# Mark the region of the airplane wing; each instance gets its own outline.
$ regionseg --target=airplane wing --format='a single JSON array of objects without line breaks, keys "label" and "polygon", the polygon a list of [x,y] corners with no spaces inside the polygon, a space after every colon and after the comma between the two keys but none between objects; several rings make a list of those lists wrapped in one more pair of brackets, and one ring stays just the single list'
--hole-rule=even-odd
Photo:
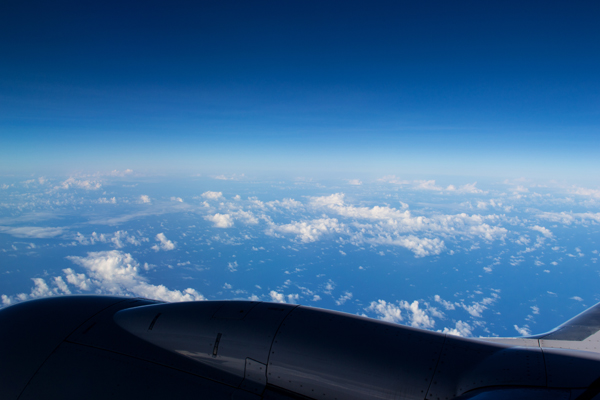
[{"label": "airplane wing", "polygon": [[[271,400],[312,399],[387,399],[420,400],[431,399],[518,400],[522,399],[583,400],[594,398],[600,373],[600,353],[568,348],[547,348],[540,345],[545,338],[519,338],[520,342],[497,342],[452,336],[337,312],[289,304],[241,301],[163,303],[151,300],[100,296],[66,296],[29,301],[0,310],[0,391],[5,399],[133,399],[155,399],[174,398]],[[583,326],[589,331],[593,319],[577,316],[569,326]]]}]

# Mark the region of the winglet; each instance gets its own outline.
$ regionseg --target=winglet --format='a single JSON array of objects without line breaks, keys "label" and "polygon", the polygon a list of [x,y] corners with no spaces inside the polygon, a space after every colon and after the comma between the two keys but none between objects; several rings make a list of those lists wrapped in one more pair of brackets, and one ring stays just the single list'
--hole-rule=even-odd
[{"label": "winglet", "polygon": [[552,331],[544,334],[534,336],[539,339],[548,340],[582,341],[584,341],[599,331],[600,331],[600,302],[571,319],[561,325]]}]

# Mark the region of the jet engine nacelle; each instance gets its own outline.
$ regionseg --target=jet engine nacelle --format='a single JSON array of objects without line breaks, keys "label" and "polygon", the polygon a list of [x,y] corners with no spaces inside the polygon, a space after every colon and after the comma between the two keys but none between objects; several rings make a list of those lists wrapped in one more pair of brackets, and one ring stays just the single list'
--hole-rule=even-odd
[{"label": "jet engine nacelle", "polygon": [[0,310],[0,368],[0,391],[7,399],[72,398],[158,398],[182,395],[210,399],[402,399],[409,400],[467,398],[504,399],[571,399],[585,391],[591,400],[589,387],[600,377],[600,358],[597,353],[564,349],[544,349],[520,338],[526,345],[514,346],[507,342],[497,343],[442,334],[332,311],[287,304],[240,301],[162,303],[149,300],[95,296],[71,296],[26,302]]}]

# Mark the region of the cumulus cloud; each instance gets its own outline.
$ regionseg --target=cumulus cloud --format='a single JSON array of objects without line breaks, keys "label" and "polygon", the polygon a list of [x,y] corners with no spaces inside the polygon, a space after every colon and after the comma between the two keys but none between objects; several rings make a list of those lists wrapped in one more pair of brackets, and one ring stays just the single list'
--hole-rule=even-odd
[{"label": "cumulus cloud", "polygon": [[548,238],[552,238],[553,236],[552,232],[546,228],[536,225],[529,228],[531,229],[539,232],[543,235]]},{"label": "cumulus cloud", "polygon": [[527,336],[531,334],[531,330],[529,329],[528,325],[525,325],[522,327],[517,326],[515,323],[514,328],[521,336]]},{"label": "cumulus cloud", "polygon": [[223,198],[222,192],[218,192],[209,191],[205,192],[201,195],[201,196],[207,199],[212,200],[218,200],[222,198]]},{"label": "cumulus cloud", "polygon": [[153,246],[152,247],[153,250],[157,251],[162,250],[167,251],[175,249],[175,245],[172,241],[167,239],[164,233],[160,233],[156,235],[155,240],[159,242],[159,243]]},{"label": "cumulus cloud", "polygon": [[435,184],[435,180],[418,180],[414,182],[415,184],[415,188],[418,189],[423,190],[442,191],[443,189],[442,187],[438,186]]},{"label": "cumulus cloud", "polygon": [[108,174],[111,176],[124,177],[133,174],[134,171],[130,169],[128,169],[121,171],[115,169]]},{"label": "cumulus cloud", "polygon": [[553,222],[561,223],[565,225],[591,223],[600,223],[600,213],[593,213],[589,212],[585,213],[561,212],[542,212],[537,214],[537,217],[543,219]]},{"label": "cumulus cloud", "polygon": [[428,314],[428,310],[421,309],[419,306],[419,302],[415,300],[411,303],[404,301],[400,301],[395,304],[393,303],[389,303],[383,300],[379,300],[370,303],[370,305],[367,310],[375,313],[379,319],[390,322],[399,323],[404,320],[403,314],[403,310],[405,311],[408,321],[412,327],[420,328],[424,329],[433,328],[435,322]]},{"label": "cumulus cloud", "polygon": [[503,239],[508,232],[504,227],[490,226],[488,222],[494,222],[499,221],[500,217],[493,215],[484,216],[478,215],[468,215],[464,213],[453,215],[435,215],[431,217],[415,216],[408,210],[400,210],[386,206],[362,207],[357,207],[345,204],[345,194],[337,193],[329,196],[315,197],[310,197],[310,204],[316,208],[323,208],[344,217],[377,221],[382,221],[376,228],[383,231],[398,233],[411,233],[419,231],[449,235],[479,236],[488,241]]},{"label": "cumulus cloud", "polygon": [[336,302],[337,305],[342,305],[347,301],[351,299],[352,299],[353,295],[351,292],[345,292]]},{"label": "cumulus cloud", "polygon": [[71,268],[63,269],[64,276],[57,276],[50,279],[50,284],[42,278],[33,278],[34,285],[29,294],[22,293],[15,296],[2,295],[2,301],[4,305],[35,298],[66,294],[71,294],[73,289],[83,292],[88,292],[92,291],[99,294],[105,294],[142,297],[172,302],[185,301],[204,300],[203,296],[194,289],[190,288],[183,290],[171,290],[163,285],[153,285],[144,277],[140,273],[144,267],[140,265],[131,255],[117,250],[112,251],[90,252],[86,257],[70,256],[66,258],[77,265],[84,268],[85,272],[78,272]]},{"label": "cumulus cloud", "polygon": [[205,216],[204,219],[213,222],[214,226],[220,228],[228,228],[233,226],[234,224],[232,219],[230,215],[229,214],[225,214],[215,213],[217,214]]},{"label": "cumulus cloud", "polygon": [[[110,240],[116,248],[121,248],[125,247],[126,243],[137,246],[140,246],[142,242],[148,241],[149,240],[146,238],[137,239],[134,235],[130,235],[127,231],[120,230],[115,232],[113,236]],[[93,245],[95,241],[106,242],[106,238],[104,234],[99,236],[94,232],[91,237],[89,242]],[[83,244],[88,244],[85,239],[78,231],[78,236],[77,240]]]},{"label": "cumulus cloud", "polygon": [[272,290],[269,294],[271,298],[271,301],[279,303],[286,303],[284,294],[280,293],[277,292]]},{"label": "cumulus cloud", "polygon": [[467,184],[460,186],[457,188],[453,185],[449,185],[446,189],[447,191],[459,193],[464,194],[462,193],[474,194],[487,193],[477,188],[476,187],[477,182],[475,182],[471,184]]},{"label": "cumulus cloud", "polygon": [[444,300],[438,295],[434,295],[434,300],[442,305],[447,310],[453,310],[455,309],[455,305],[451,302]]},{"label": "cumulus cloud", "polygon": [[222,174],[214,177],[214,179],[221,180],[240,180],[244,178],[245,176],[245,174],[237,175],[239,174],[234,174],[228,175]]},{"label": "cumulus cloud", "polygon": [[358,186],[362,185],[362,181],[358,179],[350,179],[349,181],[348,179],[348,184],[356,186]]},{"label": "cumulus cloud", "polygon": [[457,336],[468,337],[472,336],[472,332],[473,328],[467,323],[460,320],[455,323],[455,328],[449,328],[445,327],[442,332],[448,334]]},{"label": "cumulus cloud", "polygon": [[63,269],[67,282],[75,286],[81,290],[86,291],[90,291],[93,285],[92,281],[84,274],[75,272],[72,268],[67,268]]},{"label": "cumulus cloud", "polygon": [[479,318],[482,317],[482,313],[487,309],[489,305],[495,302],[498,297],[493,297],[485,298],[480,302],[473,302],[469,305],[463,302],[455,303],[457,306],[462,308],[466,311],[473,317]]},{"label": "cumulus cloud", "polygon": [[[402,209],[385,206],[364,207],[346,204],[344,193],[335,193],[327,196],[310,197],[306,209],[321,213],[322,217],[318,219],[294,221],[286,224],[276,224],[268,217],[264,215],[260,217],[268,223],[266,233],[271,236],[280,237],[287,235],[295,235],[297,240],[306,243],[314,242],[335,233],[342,240],[346,240],[355,245],[368,244],[375,246],[380,245],[405,247],[413,252],[416,257],[421,257],[439,254],[446,249],[443,237],[453,239],[460,238],[467,239],[478,237],[490,242],[496,240],[504,240],[509,230],[503,227],[490,225],[502,221],[502,216],[494,215],[468,215],[464,213],[452,215],[435,214],[429,217],[412,215],[406,203],[400,202]],[[265,204],[255,199],[248,199],[264,210]],[[350,219],[347,223],[327,215],[332,213],[341,218]],[[276,207],[276,202],[268,202],[269,206]]]},{"label": "cumulus cloud", "polygon": [[384,300],[378,300],[371,303],[367,310],[371,311],[376,313],[379,319],[389,322],[398,323],[402,322],[404,319],[402,315],[402,309],[393,303],[389,303]]},{"label": "cumulus cloud", "polygon": [[571,191],[571,193],[576,194],[582,196],[590,197],[598,199],[600,199],[600,190],[595,189],[591,189],[580,187],[573,187]]},{"label": "cumulus cloud", "polygon": [[71,177],[66,180],[62,182],[59,186],[55,186],[54,189],[63,189],[78,188],[88,190],[96,190],[100,189],[102,185],[99,181],[91,180],[79,180]]},{"label": "cumulus cloud", "polygon": [[155,285],[148,283],[147,279],[139,274],[142,268],[136,260],[129,254],[116,250],[111,251],[91,252],[85,257],[72,256],[66,257],[72,262],[84,268],[88,274],[81,273],[77,274],[71,269],[64,270],[68,282],[76,286],[81,290],[87,291],[95,289],[99,293],[104,293],[116,295],[130,295],[172,302],[185,301],[204,300],[203,296],[194,289],[190,288],[183,290],[170,290],[163,285]]},{"label": "cumulus cloud", "polygon": [[151,200],[148,195],[141,195],[140,198],[140,202],[143,203],[151,203]]},{"label": "cumulus cloud", "polygon": [[295,235],[300,241],[305,243],[314,242],[320,239],[324,235],[341,232],[345,230],[344,225],[339,223],[337,219],[323,218],[309,221],[295,222],[281,225],[271,224],[265,232],[268,235],[277,237],[280,234],[290,234]]},{"label": "cumulus cloud", "polygon": [[237,211],[231,212],[231,216],[235,218],[237,220],[239,220],[246,224],[253,225],[258,224],[259,221],[257,217],[250,211],[238,210],[240,211]]},{"label": "cumulus cloud", "polygon": [[1,297],[3,306],[7,306],[18,302],[38,298],[66,294],[71,294],[71,293],[62,277],[55,277],[51,280],[52,287],[49,286],[44,279],[39,277],[37,278],[32,278],[34,285],[31,289],[29,294],[24,293],[20,293],[15,296],[2,295]]},{"label": "cumulus cloud", "polygon": [[389,236],[380,236],[375,238],[365,239],[365,242],[372,244],[389,245],[404,247],[412,251],[415,255],[415,257],[421,257],[440,254],[445,248],[444,242],[437,238],[432,239],[426,238],[420,238],[410,235],[408,236],[393,238]]},{"label": "cumulus cloud", "polygon": [[399,178],[394,175],[388,175],[378,179],[376,180],[382,182],[386,183],[390,183],[400,185],[406,185],[410,184],[410,181]]},{"label": "cumulus cloud", "polygon": [[228,270],[231,272],[236,272],[237,270],[238,265],[237,261],[233,261],[235,262],[228,262]]},{"label": "cumulus cloud", "polygon": [[283,209],[290,210],[302,208],[304,207],[302,203],[293,199],[289,198],[285,198],[282,200],[276,200],[265,203],[268,206],[274,209],[285,208]]}]

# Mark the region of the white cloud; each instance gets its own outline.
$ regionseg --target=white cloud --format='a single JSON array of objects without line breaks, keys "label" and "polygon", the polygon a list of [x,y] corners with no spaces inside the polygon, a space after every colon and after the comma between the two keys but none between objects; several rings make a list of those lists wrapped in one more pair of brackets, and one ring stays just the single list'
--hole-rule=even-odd
[{"label": "white cloud", "polygon": [[401,306],[406,309],[410,311],[409,319],[410,319],[411,326],[424,329],[433,328],[434,324],[434,320],[428,316],[425,310],[419,308],[419,302],[416,300],[409,304],[407,301],[401,302]]},{"label": "white cloud", "polygon": [[201,195],[201,196],[207,199],[212,200],[218,200],[222,198],[223,197],[222,192],[218,192],[209,191],[205,192]]},{"label": "white cloud", "polygon": [[279,303],[286,303],[284,294],[280,293],[277,292],[272,290],[269,294],[271,298],[271,301]]},{"label": "white cloud", "polygon": [[54,189],[60,189],[79,188],[87,190],[96,190],[100,189],[102,185],[99,181],[89,180],[78,180],[72,177],[71,177],[66,180],[59,185],[61,186],[55,186]]},{"label": "white cloud", "polygon": [[412,251],[415,255],[415,257],[422,257],[430,255],[436,255],[441,253],[445,249],[445,245],[443,241],[437,238],[432,239],[426,238],[420,238],[411,235],[402,237],[392,238],[389,236],[380,236],[375,238],[365,239],[365,242],[372,244],[387,245],[399,246],[404,247]]},{"label": "white cloud", "polygon": [[420,231],[448,235],[478,236],[488,241],[503,240],[508,232],[504,227],[490,226],[487,222],[497,222],[501,217],[494,215],[483,216],[479,215],[468,215],[464,213],[453,215],[435,215],[431,217],[413,216],[409,210],[400,210],[385,206],[376,206],[372,208],[364,207],[356,207],[344,204],[344,193],[337,193],[329,196],[315,197],[310,197],[310,204],[314,207],[328,210],[344,217],[359,219],[365,219],[382,222],[373,228],[388,234],[412,233]]},{"label": "white cloud", "polygon": [[519,185],[517,186],[512,188],[512,191],[515,193],[528,193],[529,191],[529,189],[521,185]]},{"label": "white cloud", "polygon": [[240,220],[245,223],[251,225],[253,225],[258,224],[259,220],[256,217],[252,212],[248,211],[238,210],[240,211],[235,211],[231,213],[231,217],[232,215],[236,220]]},{"label": "white cloud", "polygon": [[342,206],[344,204],[344,200],[345,194],[341,193],[336,193],[328,196],[312,197],[310,198],[310,202],[313,206],[320,207]]},{"label": "white cloud", "polygon": [[71,294],[71,292],[68,288],[67,284],[66,284],[61,276],[58,276],[53,278],[55,284],[60,291],[65,294]]},{"label": "white cloud", "polygon": [[527,336],[531,334],[531,332],[527,324],[522,327],[519,327],[519,326],[515,324],[514,327],[517,332],[522,336]]},{"label": "white cloud", "polygon": [[180,202],[182,203],[183,201],[184,200],[180,197],[171,197],[170,199],[171,201]]},{"label": "white cloud", "polygon": [[[142,238],[140,242],[135,236],[129,235],[127,231],[120,230],[115,232],[113,237],[110,240],[116,248],[122,248],[125,246],[125,242],[137,246],[141,245],[141,241],[146,241],[146,238]],[[79,231],[77,239],[81,244],[88,244],[87,239],[83,238]],[[89,243],[94,244],[98,237],[94,231]],[[100,240],[98,240],[102,242],[106,241],[104,235],[100,235]]]},{"label": "white cloud", "polygon": [[133,173],[134,171],[130,169],[128,169],[121,171],[115,169],[108,174],[111,176],[113,176],[124,177]]},{"label": "white cloud", "polygon": [[204,300],[204,297],[195,290],[190,288],[183,290],[170,290],[163,285],[151,285],[146,278],[140,275],[142,268],[130,255],[117,250],[88,253],[87,257],[81,257],[71,256],[67,258],[85,269],[85,273],[79,273],[68,267],[63,270],[64,276],[51,277],[49,285],[43,278],[32,278],[34,285],[29,294],[21,293],[15,296],[2,295],[2,303],[6,305],[30,299],[72,293],[71,287],[86,292],[93,291],[99,294],[107,294],[129,296],[135,296],[168,301],[183,301]]},{"label": "white cloud", "polygon": [[282,200],[276,200],[265,203],[268,206],[274,208],[283,208],[287,210],[291,210],[301,208],[303,207],[303,204],[300,202],[290,198],[285,198]]},{"label": "white cloud", "polygon": [[476,187],[477,182],[475,182],[471,184],[467,184],[460,186],[457,190],[457,192],[462,193],[469,193],[473,194],[488,193]]},{"label": "white cloud", "polygon": [[573,187],[573,188],[570,193],[576,194],[582,196],[590,197],[598,199],[600,199],[600,190],[595,189],[591,189],[580,187]]},{"label": "white cloud", "polygon": [[434,327],[435,322],[428,314],[428,310],[421,309],[419,306],[419,302],[415,300],[411,303],[404,301],[397,302],[397,304],[389,303],[383,300],[382,300],[372,302],[366,310],[376,313],[379,319],[390,322],[398,323],[404,320],[402,314],[402,310],[407,311],[407,317],[412,327],[425,329]]},{"label": "white cloud", "polygon": [[401,323],[404,319],[402,316],[402,309],[392,303],[388,303],[384,300],[379,300],[377,301],[371,302],[370,306],[366,309],[369,311],[375,312],[378,316],[379,319],[386,321],[396,323]]},{"label": "white cloud", "polygon": [[160,233],[156,235],[155,240],[159,242],[159,243],[151,247],[156,251],[163,250],[167,251],[175,249],[176,245],[170,240],[168,240],[164,234],[165,233]]},{"label": "white cloud", "polygon": [[213,222],[214,226],[220,228],[228,228],[233,226],[233,221],[230,215],[228,214],[223,214],[217,213],[214,215],[209,215],[204,217],[204,219]]},{"label": "white cloud", "polygon": [[85,274],[81,273],[76,273],[72,268],[67,268],[62,270],[65,274],[68,283],[69,283],[84,291],[89,291],[93,285],[91,281]]},{"label": "white cloud", "polygon": [[467,311],[470,315],[474,317],[478,317],[478,318],[482,316],[483,311],[487,309],[487,307],[482,303],[473,302],[471,305],[467,305],[461,302],[462,303],[457,303],[457,305]]},{"label": "white cloud", "polygon": [[531,306],[531,307],[533,314],[539,314],[540,312],[540,310],[538,306]]},{"label": "white cloud", "polygon": [[407,185],[411,182],[407,180],[403,180],[399,178],[394,175],[390,175],[377,179],[377,180],[381,182],[396,184],[401,185]]},{"label": "white cloud", "polygon": [[329,280],[326,284],[324,289],[324,293],[327,294],[331,294],[336,285],[330,278]]},{"label": "white cloud", "polygon": [[113,251],[91,252],[85,257],[69,256],[68,259],[85,269],[88,275],[82,274],[77,274],[71,269],[64,270],[68,282],[85,291],[96,289],[96,292],[117,295],[130,295],[173,302],[182,301],[204,300],[204,297],[195,290],[190,288],[183,290],[170,290],[163,285],[153,285],[147,282],[147,279],[139,275],[141,267],[133,257],[129,254],[114,250]]},{"label": "white cloud", "polygon": [[337,305],[342,305],[347,301],[351,299],[352,299],[353,295],[351,292],[345,292],[336,302]]},{"label": "white cloud", "polygon": [[552,232],[546,228],[536,225],[530,228],[531,229],[539,232],[543,235],[548,238],[552,238],[553,236]]},{"label": "white cloud", "polygon": [[151,200],[148,195],[141,195],[140,198],[141,203],[151,203]]},{"label": "white cloud", "polygon": [[245,176],[245,174],[238,175],[238,174],[227,175],[221,174],[222,175],[215,176],[214,179],[221,180],[239,180],[244,178]]},{"label": "white cloud", "polygon": [[235,262],[228,262],[228,270],[231,272],[236,272],[237,270],[238,265],[237,261],[233,261]]},{"label": "white cloud", "polygon": [[554,222],[561,223],[565,225],[578,224],[582,224],[591,222],[596,223],[600,223],[600,213],[589,213],[591,212],[584,213],[562,212],[542,212],[538,214],[537,213],[537,217]]},{"label": "white cloud", "polygon": [[117,197],[113,197],[109,199],[105,198],[100,198],[98,199],[98,203],[103,204],[115,204],[117,203],[116,198]]},{"label": "white cloud", "polygon": [[30,296],[32,298],[37,298],[51,296],[53,295],[53,293],[50,289],[43,278],[32,278],[33,281],[35,286],[32,288]]},{"label": "white cloud", "polygon": [[424,190],[441,191],[444,189],[440,186],[436,186],[435,181],[436,180],[416,180],[418,181],[414,181],[416,190],[417,189]]},{"label": "white cloud", "polygon": [[16,227],[0,226],[0,232],[9,234],[16,237],[21,238],[40,238],[42,239],[55,237],[61,235],[65,232],[64,228],[56,227],[33,227],[29,226],[23,227]]},{"label": "white cloud", "polygon": [[358,186],[362,185],[362,181],[358,179],[350,179],[349,181],[348,179],[348,184],[356,186]]},{"label": "white cloud", "polygon": [[311,220],[310,221],[294,222],[282,225],[270,224],[269,228],[265,231],[266,234],[272,236],[278,236],[278,233],[296,235],[301,242],[307,243],[317,241],[324,235],[343,232],[345,230],[345,226],[339,223],[337,219],[325,218]]},{"label": "white cloud", "polygon": [[571,297],[570,299],[575,300],[580,302],[584,301],[582,300],[584,299],[578,296],[573,296],[575,297]]},{"label": "white cloud", "polygon": [[435,295],[434,298],[435,301],[443,305],[446,310],[453,310],[455,309],[455,305],[452,303],[448,301],[442,299],[439,295]]},{"label": "white cloud", "polygon": [[472,330],[473,328],[467,323],[460,320],[455,323],[455,328],[450,329],[446,327],[443,329],[442,333],[444,333],[457,336],[468,337],[472,336]]}]

